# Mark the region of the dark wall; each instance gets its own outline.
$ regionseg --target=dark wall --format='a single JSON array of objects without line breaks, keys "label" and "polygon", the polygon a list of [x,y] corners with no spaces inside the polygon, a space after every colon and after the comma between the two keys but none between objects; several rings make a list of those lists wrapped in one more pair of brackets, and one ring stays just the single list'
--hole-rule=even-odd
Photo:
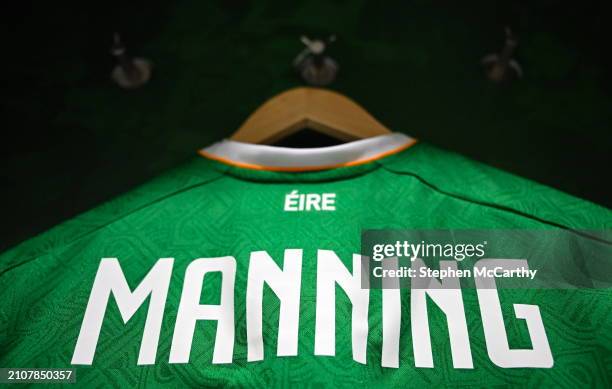
[{"label": "dark wall", "polygon": [[[130,1],[83,2],[69,5],[51,1],[23,4],[2,15],[4,60],[0,61],[2,132],[1,180],[2,250],[117,195],[194,156],[195,149],[232,133],[244,118],[265,99],[300,82],[292,70],[291,61],[302,48],[299,37],[302,33],[321,38],[333,33],[339,37],[330,52],[341,65],[339,77],[331,87],[353,97],[390,128],[601,204],[611,207],[612,62],[607,27],[612,10],[609,2],[507,1],[473,1],[468,4],[452,1],[195,1],[172,2]],[[125,92],[110,82],[109,75],[113,63],[108,51],[113,31],[121,31],[132,52],[155,62],[155,75],[149,84],[140,90]],[[478,61],[483,55],[502,47],[505,24],[511,24],[521,39],[517,56],[525,70],[524,80],[501,87],[487,82]]]}]

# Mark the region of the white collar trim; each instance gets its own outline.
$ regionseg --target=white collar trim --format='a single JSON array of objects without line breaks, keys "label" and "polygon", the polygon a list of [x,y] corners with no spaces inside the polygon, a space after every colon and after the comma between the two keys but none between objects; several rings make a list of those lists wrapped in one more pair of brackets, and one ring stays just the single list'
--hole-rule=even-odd
[{"label": "white collar trim", "polygon": [[398,152],[416,143],[415,139],[400,133],[388,134],[350,142],[333,146],[317,148],[290,148],[246,143],[229,140],[220,141],[200,150],[199,153],[205,157],[236,166],[261,170],[284,170],[289,171],[312,170],[321,170],[339,167],[356,165],[369,162]]}]

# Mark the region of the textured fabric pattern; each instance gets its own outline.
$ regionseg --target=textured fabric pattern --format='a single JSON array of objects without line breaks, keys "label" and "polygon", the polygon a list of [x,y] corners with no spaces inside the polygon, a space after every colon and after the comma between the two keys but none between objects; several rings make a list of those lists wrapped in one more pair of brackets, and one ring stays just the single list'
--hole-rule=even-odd
[{"label": "textured fabric pattern", "polygon": [[[148,303],[143,304],[129,321],[124,324],[114,299],[110,298],[92,366],[77,366],[77,387],[221,386],[264,387],[447,386],[609,387],[612,383],[612,290],[499,290],[502,309],[511,348],[531,348],[525,322],[514,317],[513,304],[533,304],[539,306],[554,358],[554,366],[549,369],[504,369],[493,365],[487,353],[475,290],[463,291],[474,369],[453,369],[445,317],[433,304],[428,304],[434,368],[415,368],[410,327],[410,290],[401,290],[402,315],[399,368],[381,367],[381,290],[371,290],[369,304],[369,328],[366,365],[353,361],[351,350],[351,302],[340,289],[336,289],[336,356],[314,356],[317,249],[333,250],[350,271],[352,254],[359,251],[361,229],[468,228],[548,228],[603,229],[612,227],[612,211],[423,144],[418,144],[404,152],[367,165],[308,173],[280,173],[242,169],[199,158],[117,199],[88,212],[6,252],[0,258],[0,367],[69,367],[93,283],[101,258],[117,257],[130,287],[133,291],[159,258],[175,258],[155,365],[137,366]],[[169,355],[186,267],[196,258],[234,256],[237,264],[235,290],[235,339],[232,364],[211,364],[216,331],[216,321],[197,322],[188,364],[170,364]],[[303,248],[298,356],[276,357],[279,301],[269,288],[264,288],[263,303],[264,361],[247,362],[245,294],[250,252],[264,250],[282,267],[284,249]],[[334,212],[284,212],[284,196],[294,190],[304,193],[336,193]],[[200,304],[219,304],[221,277],[207,276],[204,280]]]}]

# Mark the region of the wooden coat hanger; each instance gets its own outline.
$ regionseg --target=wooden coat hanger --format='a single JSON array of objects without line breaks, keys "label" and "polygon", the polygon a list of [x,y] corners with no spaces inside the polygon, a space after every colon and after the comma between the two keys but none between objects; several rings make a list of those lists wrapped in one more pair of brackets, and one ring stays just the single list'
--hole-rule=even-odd
[{"label": "wooden coat hanger", "polygon": [[263,144],[270,144],[302,129],[309,128],[344,141],[349,141],[387,134],[391,131],[375,119],[366,110],[344,95],[329,90],[307,87],[298,87],[284,92],[271,98],[250,115],[237,131],[231,136],[232,140],[248,143]]}]

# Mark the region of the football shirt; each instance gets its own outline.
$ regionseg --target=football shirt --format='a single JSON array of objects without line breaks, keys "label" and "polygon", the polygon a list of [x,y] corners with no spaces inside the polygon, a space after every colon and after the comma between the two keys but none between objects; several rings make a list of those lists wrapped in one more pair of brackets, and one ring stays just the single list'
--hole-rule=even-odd
[{"label": "football shirt", "polygon": [[[606,230],[612,226],[612,211],[396,133],[330,147],[311,149],[294,149],[223,141],[206,148],[189,163],[22,244],[0,255],[0,367],[77,368],[77,386],[155,387],[222,386],[256,387],[511,386],[611,387],[612,378],[612,289],[501,289],[484,299],[475,289],[459,290],[459,303],[449,307],[440,296],[420,294],[408,288],[393,294],[393,305],[383,290],[360,288],[360,234],[363,229],[563,229]],[[498,320],[496,333],[486,317],[485,310]]]}]

